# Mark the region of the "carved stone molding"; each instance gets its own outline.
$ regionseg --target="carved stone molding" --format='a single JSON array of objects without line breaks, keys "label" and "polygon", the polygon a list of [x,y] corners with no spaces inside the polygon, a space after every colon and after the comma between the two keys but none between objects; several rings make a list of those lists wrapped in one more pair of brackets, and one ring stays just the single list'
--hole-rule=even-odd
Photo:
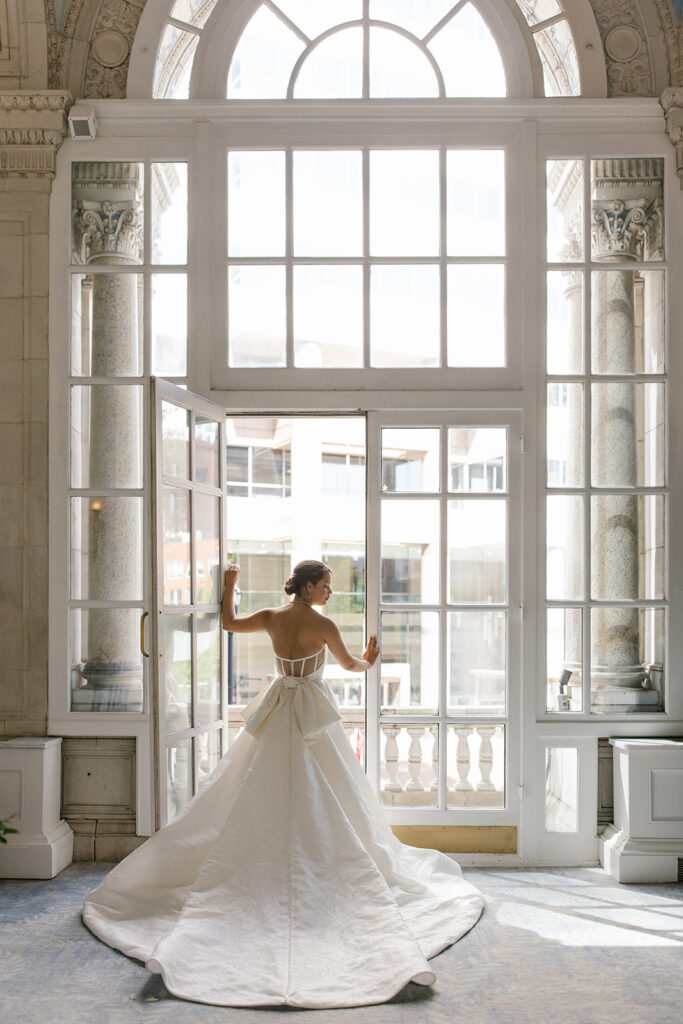
[{"label": "carved stone molding", "polygon": [[13,176],[27,177],[54,176],[57,151],[67,132],[67,115],[71,102],[70,93],[63,91],[20,92],[0,91],[0,177]]},{"label": "carved stone molding", "polygon": [[92,263],[102,259],[138,263],[142,257],[143,214],[140,192],[140,168],[138,164],[127,162],[93,162],[73,163],[72,180],[75,200],[73,218],[74,242],[74,259],[79,262]]},{"label": "carved stone molding", "polygon": [[642,20],[636,0],[592,0],[592,5],[605,50],[609,96],[653,96],[654,82]]},{"label": "carved stone molding", "polygon": [[[103,0],[93,29],[91,50],[86,64],[83,87],[83,97],[125,98],[130,54],[145,0]],[[113,44],[115,40],[119,44],[115,55]]]},{"label": "carved stone molding", "polygon": [[682,190],[683,188],[683,88],[671,88],[664,91],[660,98],[660,102],[665,112],[667,134],[676,151],[676,167]]}]

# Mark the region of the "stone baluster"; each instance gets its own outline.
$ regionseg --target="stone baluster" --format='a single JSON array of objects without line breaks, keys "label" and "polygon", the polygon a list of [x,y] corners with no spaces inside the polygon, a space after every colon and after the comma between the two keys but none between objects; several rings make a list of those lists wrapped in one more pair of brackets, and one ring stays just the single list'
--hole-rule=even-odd
[{"label": "stone baluster", "polygon": [[403,791],[403,787],[398,778],[398,750],[397,737],[401,731],[401,727],[390,725],[382,725],[382,730],[385,736],[385,745],[384,756],[388,778],[388,780],[384,787],[385,791],[390,792],[399,792]]},{"label": "stone baluster", "polygon": [[438,739],[439,733],[438,731],[439,727],[435,725],[429,728],[433,738],[432,757],[432,765],[434,776],[429,789],[433,792],[438,791],[439,785],[439,746]]},{"label": "stone baluster", "polygon": [[458,791],[468,791],[474,788],[469,780],[470,764],[470,751],[468,738],[472,730],[471,726],[461,726],[457,725],[451,727],[457,738],[456,755],[456,766],[458,777],[454,787]]},{"label": "stone baluster", "polygon": [[410,742],[408,754],[408,762],[409,778],[406,788],[413,791],[421,791],[425,788],[420,778],[422,763],[422,750],[421,741],[425,731],[424,727],[407,727],[407,733],[410,738]]},{"label": "stone baluster", "polygon": [[490,779],[493,765],[493,757],[492,738],[496,732],[496,726],[477,726],[477,732],[480,736],[479,763],[480,780],[476,785],[477,791],[492,791],[496,789]]}]

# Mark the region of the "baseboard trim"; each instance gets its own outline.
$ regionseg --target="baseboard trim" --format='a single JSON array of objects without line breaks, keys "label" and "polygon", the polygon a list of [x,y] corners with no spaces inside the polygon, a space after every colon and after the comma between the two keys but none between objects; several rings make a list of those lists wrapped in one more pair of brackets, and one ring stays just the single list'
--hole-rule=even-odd
[{"label": "baseboard trim", "polygon": [[517,854],[517,826],[467,826],[393,825],[392,830],[398,839],[405,844],[416,847],[435,849],[447,853]]}]

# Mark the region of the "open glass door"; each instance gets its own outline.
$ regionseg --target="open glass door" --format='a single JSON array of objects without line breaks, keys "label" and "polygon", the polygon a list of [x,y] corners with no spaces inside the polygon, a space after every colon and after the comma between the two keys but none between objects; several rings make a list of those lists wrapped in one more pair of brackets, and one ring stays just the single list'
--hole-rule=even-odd
[{"label": "open glass door", "polygon": [[158,378],[153,383],[153,405],[155,530],[154,559],[155,598],[153,606],[154,626],[151,631],[157,739],[157,825],[170,821],[182,810],[218,762],[227,745],[224,639],[220,618],[225,538],[224,494],[225,409]]}]

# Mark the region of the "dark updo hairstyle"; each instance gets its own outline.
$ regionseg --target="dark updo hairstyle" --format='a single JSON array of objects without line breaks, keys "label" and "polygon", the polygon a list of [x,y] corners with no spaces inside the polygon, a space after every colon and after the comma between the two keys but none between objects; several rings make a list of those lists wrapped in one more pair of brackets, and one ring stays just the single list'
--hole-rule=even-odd
[{"label": "dark updo hairstyle", "polygon": [[321,580],[326,573],[331,571],[325,563],[315,560],[305,560],[296,564],[291,574],[284,584],[283,589],[286,594],[300,596],[307,583],[310,582],[315,585]]}]

